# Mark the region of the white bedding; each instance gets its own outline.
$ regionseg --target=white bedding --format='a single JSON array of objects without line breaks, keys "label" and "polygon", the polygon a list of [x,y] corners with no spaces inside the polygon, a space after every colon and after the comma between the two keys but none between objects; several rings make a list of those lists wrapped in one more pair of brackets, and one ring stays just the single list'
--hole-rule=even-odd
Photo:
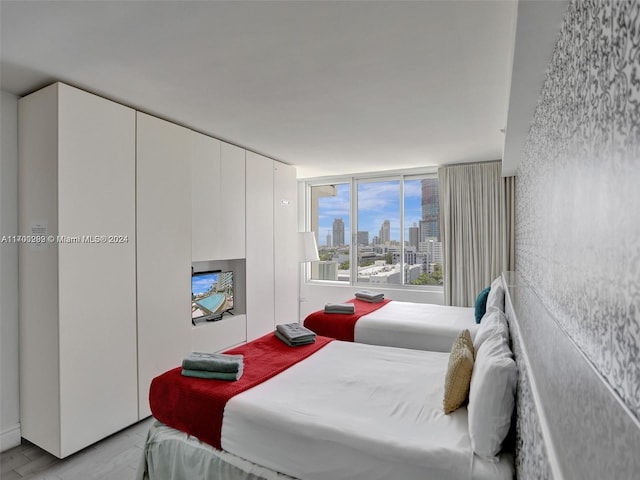
[{"label": "white bedding", "polygon": [[448,354],[334,341],[310,357],[269,380],[232,398],[225,409],[222,431],[222,447],[226,451],[255,463],[303,480],[387,480],[393,478],[408,480],[439,479],[506,479],[513,477],[512,462],[506,457],[499,463],[484,462],[472,454],[469,440],[466,407],[447,416],[443,414],[442,401]]},{"label": "white bedding", "polygon": [[396,301],[391,301],[379,309],[361,317],[355,325],[354,338],[355,342],[377,345],[385,345],[406,348],[439,352],[450,352],[455,337],[464,329],[469,329],[473,339],[479,326],[475,323],[474,308],[468,307],[459,307]]}]

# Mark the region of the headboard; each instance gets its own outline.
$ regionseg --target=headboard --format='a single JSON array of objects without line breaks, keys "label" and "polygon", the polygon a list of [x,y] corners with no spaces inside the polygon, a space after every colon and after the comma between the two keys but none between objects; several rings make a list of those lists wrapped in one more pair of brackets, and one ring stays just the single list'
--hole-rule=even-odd
[{"label": "headboard", "polygon": [[527,285],[516,272],[503,272],[502,278],[505,289],[505,310],[509,323],[513,350],[519,373],[516,407],[516,472],[520,479],[640,479],[640,422],[626,407],[618,396],[542,303],[531,286]]}]

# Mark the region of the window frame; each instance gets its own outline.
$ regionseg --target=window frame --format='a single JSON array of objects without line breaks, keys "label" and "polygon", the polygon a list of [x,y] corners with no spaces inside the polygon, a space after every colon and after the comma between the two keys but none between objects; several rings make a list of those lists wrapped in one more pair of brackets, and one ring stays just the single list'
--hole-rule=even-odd
[{"label": "window frame", "polygon": [[[312,222],[312,187],[328,186],[342,184],[350,184],[349,253],[350,270],[349,281],[311,279],[310,261],[305,266],[304,282],[308,284],[334,286],[363,287],[372,285],[367,282],[358,282],[357,268],[352,267],[357,264],[358,200],[358,185],[362,184],[389,181],[399,181],[400,229],[400,250],[401,270],[405,265],[405,231],[407,227],[405,223],[405,181],[437,177],[437,168],[409,169],[325,177],[320,177],[302,180],[305,200],[304,217],[305,230],[310,230]],[[444,290],[444,285],[420,285],[406,284],[403,275],[401,284],[376,284],[375,289],[396,289],[408,291],[433,291],[440,292]],[[319,239],[320,232],[315,232]]]}]

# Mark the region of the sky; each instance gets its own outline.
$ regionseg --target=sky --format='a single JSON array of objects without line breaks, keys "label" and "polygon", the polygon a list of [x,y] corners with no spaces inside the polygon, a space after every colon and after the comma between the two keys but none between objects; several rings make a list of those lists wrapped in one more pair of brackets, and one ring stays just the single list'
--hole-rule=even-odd
[{"label": "sky", "polygon": [[206,274],[197,274],[192,277],[192,294],[199,294],[207,292],[213,284],[217,283],[218,279],[218,273],[210,273]]},{"label": "sky", "polygon": [[[380,228],[384,220],[389,220],[391,227],[391,240],[400,240],[400,184],[399,180],[362,183],[358,184],[358,231],[368,231],[370,243],[374,237],[379,235]],[[318,240],[320,246],[326,246],[328,232],[332,236],[333,228],[333,222],[335,218],[342,218],[345,225],[345,242],[350,243],[351,236],[350,225],[350,209],[349,205],[350,189],[350,184],[338,184],[336,197],[323,197],[319,199],[319,229]],[[404,186],[405,206],[405,240],[408,240],[408,228],[421,221],[422,209],[421,203],[422,193],[421,180],[405,180]]]}]

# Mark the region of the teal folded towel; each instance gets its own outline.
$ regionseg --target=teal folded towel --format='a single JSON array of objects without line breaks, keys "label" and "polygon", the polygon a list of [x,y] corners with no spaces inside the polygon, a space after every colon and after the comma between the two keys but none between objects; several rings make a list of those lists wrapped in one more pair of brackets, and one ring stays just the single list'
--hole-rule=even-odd
[{"label": "teal folded towel", "polygon": [[324,308],[324,313],[334,313],[351,314],[355,313],[355,305],[352,303],[327,303]]},{"label": "teal folded towel", "polygon": [[192,352],[183,360],[182,365],[183,369],[225,373],[236,373],[243,367],[243,356],[218,353],[200,352]]},{"label": "teal folded towel", "polygon": [[295,340],[293,341],[288,339],[277,330],[274,332],[276,337],[289,346],[292,347],[300,346],[314,343],[315,341],[315,336],[304,340]]},{"label": "teal folded towel", "polygon": [[288,324],[278,324],[276,327],[276,331],[282,336],[293,343],[306,342],[310,341],[315,339],[315,333],[303,326],[298,323],[292,323]]},{"label": "teal folded towel", "polygon": [[384,297],[380,297],[376,299],[371,299],[364,297],[360,297],[356,296],[356,300],[357,298],[358,300],[370,303],[380,303],[384,301]]},{"label": "teal folded towel", "polygon": [[234,381],[239,379],[242,375],[243,370],[241,369],[237,372],[216,372],[201,370],[192,370],[182,368],[182,375],[185,376],[206,379],[213,379],[230,381]]},{"label": "teal folded towel", "polygon": [[370,291],[366,290],[362,290],[355,293],[355,297],[358,299],[367,301],[371,303],[375,303],[380,302],[384,300],[384,293],[377,293]]}]

